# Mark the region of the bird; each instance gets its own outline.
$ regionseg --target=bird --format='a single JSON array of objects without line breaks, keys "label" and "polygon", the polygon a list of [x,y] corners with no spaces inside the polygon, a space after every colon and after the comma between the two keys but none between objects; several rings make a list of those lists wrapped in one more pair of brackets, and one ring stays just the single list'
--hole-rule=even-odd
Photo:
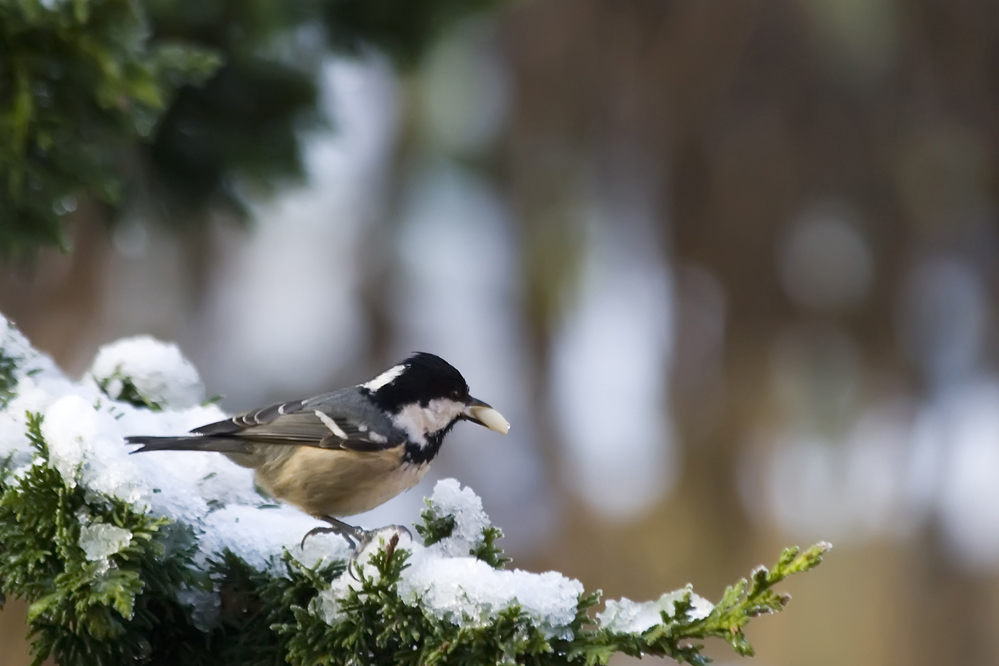
[{"label": "bird", "polygon": [[365,383],[304,399],[273,404],[193,429],[185,436],[129,436],[126,443],[142,446],[130,453],[161,451],[204,451],[221,453],[241,466],[255,469],[255,483],[271,496],[291,504],[329,525],[308,531],[302,542],[315,533],[334,533],[343,536],[356,551],[369,541],[372,533],[339,520],[374,508],[417,484],[424,477],[451,429],[460,421],[469,421],[506,435],[510,424],[490,405],[471,396],[467,383],[459,371],[437,355],[418,351]]}]

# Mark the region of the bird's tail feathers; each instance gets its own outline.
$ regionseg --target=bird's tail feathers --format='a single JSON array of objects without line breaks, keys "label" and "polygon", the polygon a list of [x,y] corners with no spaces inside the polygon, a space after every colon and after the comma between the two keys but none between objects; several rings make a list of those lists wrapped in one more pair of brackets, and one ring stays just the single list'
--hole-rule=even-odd
[{"label": "bird's tail feathers", "polygon": [[197,435],[190,436],[163,437],[149,436],[130,436],[125,438],[128,444],[141,445],[141,448],[136,449],[130,453],[167,450],[182,451],[209,451],[227,453],[250,453],[252,448],[246,441],[229,437],[220,437]]}]

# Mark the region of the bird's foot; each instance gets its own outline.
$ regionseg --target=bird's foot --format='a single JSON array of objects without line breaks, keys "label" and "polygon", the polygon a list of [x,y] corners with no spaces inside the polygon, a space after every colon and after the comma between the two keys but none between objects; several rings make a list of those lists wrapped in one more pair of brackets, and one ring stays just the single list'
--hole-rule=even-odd
[{"label": "bird's foot", "polygon": [[350,525],[332,517],[326,516],[321,519],[329,523],[329,526],[313,528],[303,536],[300,547],[304,549],[305,542],[311,536],[318,534],[326,534],[330,533],[342,536],[348,543],[352,551],[348,564],[348,569],[378,536],[387,530],[391,530],[398,534],[404,534],[411,542],[413,538],[411,531],[403,525],[391,525],[374,530],[366,530]]},{"label": "bird's foot", "polygon": [[348,543],[355,554],[360,550],[359,545],[365,543],[370,539],[369,532],[343,522],[335,518],[329,516],[325,516],[321,519],[328,522],[330,526],[313,528],[304,535],[300,545],[303,550],[306,541],[309,537],[318,534],[336,534],[342,536]]}]

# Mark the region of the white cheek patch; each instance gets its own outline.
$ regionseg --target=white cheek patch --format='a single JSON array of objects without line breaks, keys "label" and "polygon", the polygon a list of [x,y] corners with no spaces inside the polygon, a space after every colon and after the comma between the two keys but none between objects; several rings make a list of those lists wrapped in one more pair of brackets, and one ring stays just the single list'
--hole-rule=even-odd
[{"label": "white cheek patch", "polygon": [[393,424],[398,428],[406,432],[410,440],[425,448],[427,444],[426,435],[442,430],[460,415],[464,409],[464,404],[448,399],[431,400],[427,407],[416,404],[407,405],[400,412],[393,416]]},{"label": "white cheek patch", "polygon": [[367,389],[374,393],[384,386],[391,383],[405,371],[405,365],[396,365],[382,373],[373,379],[361,385],[362,387]]},{"label": "white cheek patch", "polygon": [[348,437],[345,431],[330,417],[319,410],[315,410],[314,413],[320,420],[330,431],[335,436],[343,440],[347,440]]}]

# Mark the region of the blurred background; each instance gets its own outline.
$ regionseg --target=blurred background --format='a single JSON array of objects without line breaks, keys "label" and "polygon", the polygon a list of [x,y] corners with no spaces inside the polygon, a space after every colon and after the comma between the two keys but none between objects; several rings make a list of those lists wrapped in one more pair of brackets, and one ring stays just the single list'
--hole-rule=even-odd
[{"label": "blurred background", "polygon": [[[285,173],[184,167],[170,185],[186,206],[164,215],[152,188],[135,187],[116,214],[83,200],[65,205],[71,254],[47,248],[30,261],[7,261],[0,270],[0,310],[74,376],[85,372],[100,344],[141,332],[176,341],[231,412],[363,381],[414,349],[439,353],[462,371],[475,393],[501,410],[514,425],[508,438],[459,427],[422,485],[358,521],[365,526],[414,520],[436,478],[454,476],[480,493],[519,568],[559,570],[610,596],[645,600],[690,582],[709,599],[787,545],[830,540],[836,547],[819,570],[786,586],[795,598],[787,613],[755,622],[747,630],[762,666],[999,664],[999,379],[996,306],[999,301],[999,4],[985,0],[798,0],[719,2],[651,0],[523,0],[457,17],[416,52],[362,45],[333,54],[323,46],[322,23],[275,32],[257,52],[293,65],[298,87],[263,86],[272,99],[289,100],[290,135],[277,137],[263,124],[231,122],[226,140],[250,148],[284,147],[258,160],[297,164]],[[181,153],[197,167],[219,134],[172,120],[173,106],[152,150]],[[0,666],[27,664],[23,605],[11,602],[0,615]],[[737,663],[725,645],[708,650],[723,664]],[[197,190],[216,177],[227,199]]]}]

